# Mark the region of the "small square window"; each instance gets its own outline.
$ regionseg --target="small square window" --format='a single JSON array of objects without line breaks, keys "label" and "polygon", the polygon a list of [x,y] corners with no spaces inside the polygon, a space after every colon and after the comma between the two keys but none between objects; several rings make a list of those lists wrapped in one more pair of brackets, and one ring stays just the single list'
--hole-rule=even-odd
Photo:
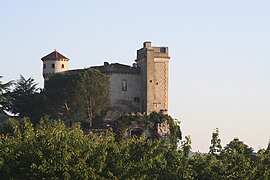
[{"label": "small square window", "polygon": [[140,102],[140,98],[139,97],[135,97],[134,100],[134,102]]},{"label": "small square window", "polygon": [[165,47],[161,47],[160,50],[161,53],[166,53],[166,48]]}]

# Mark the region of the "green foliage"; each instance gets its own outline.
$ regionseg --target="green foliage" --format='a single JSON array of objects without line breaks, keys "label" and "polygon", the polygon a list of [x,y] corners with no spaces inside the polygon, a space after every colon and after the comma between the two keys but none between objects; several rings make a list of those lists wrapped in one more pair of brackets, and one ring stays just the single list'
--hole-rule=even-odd
[{"label": "green foliage", "polygon": [[9,101],[8,105],[5,109],[12,113],[21,117],[28,117],[33,121],[31,122],[38,123],[34,120],[37,120],[44,116],[45,102],[45,98],[42,92],[39,92],[37,85],[31,77],[27,79],[25,78],[21,75],[19,80],[16,81],[13,91],[8,93]]},{"label": "green foliage", "polygon": [[[13,84],[13,81],[10,81],[6,83],[2,83],[1,79],[0,82],[0,114],[1,112],[1,111],[5,109],[5,107],[7,104],[9,100],[7,94],[10,90],[10,88]],[[2,76],[0,76],[0,79],[4,77]]]},{"label": "green foliage", "polygon": [[[15,123],[11,120],[9,121],[2,127],[2,133],[4,129],[5,134],[2,134],[0,144],[0,173],[3,179],[35,179],[39,178],[52,179],[84,179],[97,177],[94,167],[98,165],[98,160],[96,165],[89,160],[96,154],[98,144],[95,142],[95,138],[92,133],[85,135],[78,124],[68,129],[62,121],[52,121],[45,117],[35,129],[29,121],[25,119],[19,123]],[[96,159],[99,156],[95,156]]]},{"label": "green foliage", "polygon": [[222,149],[219,156],[212,153],[201,154],[197,153],[190,155],[191,145],[191,141],[188,135],[182,143],[182,147],[178,150],[171,144],[169,144],[159,139],[152,139],[146,140],[144,136],[137,138],[132,138],[125,141],[116,141],[113,134],[110,132],[100,135],[83,132],[79,124],[75,124],[71,127],[66,127],[64,122],[54,120],[44,117],[36,127],[26,118],[19,120],[10,119],[0,124],[0,169],[1,179],[200,179],[204,180],[227,179],[269,179],[270,175],[270,148],[262,149],[257,153],[237,138],[233,140]]},{"label": "green foliage", "polygon": [[192,148],[191,145],[191,137],[189,136],[185,136],[185,140],[183,141],[182,142],[182,147],[184,155],[184,157],[189,158],[189,154],[190,154]]},{"label": "green foliage", "polygon": [[141,127],[146,128],[148,128],[151,133],[153,138],[158,138],[159,136],[157,133],[157,127],[159,123],[163,123],[166,122],[169,124],[170,130],[170,135],[171,143],[175,145],[177,144],[178,140],[181,140],[182,136],[181,132],[180,127],[169,115],[165,115],[161,113],[158,113],[154,112],[149,115],[143,114],[145,115],[123,115],[112,123],[112,128],[116,136],[116,140],[119,141],[123,140],[124,138],[125,131],[130,127],[132,123],[135,123]]},{"label": "green foliage", "polygon": [[19,122],[17,120],[13,119],[8,119],[6,120],[2,123],[0,125],[0,134],[5,134],[3,135],[9,134],[13,136],[17,136],[16,135],[19,131]]},{"label": "green foliage", "polygon": [[[15,120],[8,120],[1,126],[0,151],[0,170],[1,178],[8,179],[36,179],[40,178],[49,179],[136,179],[156,179],[160,177],[163,171],[171,169],[167,167],[168,163],[172,167],[177,167],[172,165],[167,161],[167,157],[172,157],[176,156],[177,152],[167,145],[158,139],[146,141],[144,137],[131,139],[127,141],[123,141],[119,143],[115,141],[113,135],[109,133],[103,135],[85,134],[77,123],[68,129],[63,122],[49,119],[45,116],[35,128],[28,119],[24,119],[19,122]],[[170,155],[173,151],[174,155]]]},{"label": "green foliage", "polygon": [[219,136],[219,131],[217,127],[212,134],[211,145],[209,148],[209,153],[214,154],[220,153],[222,149],[221,142],[221,140]]},{"label": "green foliage", "polygon": [[56,74],[52,77],[46,82],[45,91],[49,106],[48,109],[48,114],[56,118],[60,118],[67,121],[71,121],[73,119],[78,119],[87,120],[91,128],[92,124],[92,119],[101,114],[103,110],[105,110],[108,104],[109,88],[109,78],[101,73],[95,69],[90,68],[82,70],[77,71],[73,71],[63,74]]},{"label": "green foliage", "polygon": [[139,138],[133,138],[127,141],[123,141],[119,144],[115,146],[109,148],[109,152],[107,161],[107,165],[109,172],[109,176],[105,179],[109,178],[122,179],[154,179],[158,178],[160,173],[165,169],[168,163],[165,156],[169,148],[165,144],[158,140],[152,140],[146,141],[144,137]]},{"label": "green foliage", "polygon": [[[150,125],[150,121],[148,121],[148,116],[144,115],[122,115],[122,116],[113,122],[112,125],[113,132],[115,133],[116,139],[118,141],[120,141],[124,139],[124,134],[126,130],[132,123],[133,122],[135,122],[142,127],[147,127],[145,126]],[[152,128],[153,124],[152,123],[150,128]]]},{"label": "green foliage", "polygon": [[234,179],[254,179],[253,175],[255,170],[254,167],[256,160],[256,156],[252,148],[249,147],[237,138],[236,138],[230,142],[224,149],[221,153],[220,155],[221,159],[224,163],[222,164],[225,166],[226,170],[223,175],[227,178]]}]

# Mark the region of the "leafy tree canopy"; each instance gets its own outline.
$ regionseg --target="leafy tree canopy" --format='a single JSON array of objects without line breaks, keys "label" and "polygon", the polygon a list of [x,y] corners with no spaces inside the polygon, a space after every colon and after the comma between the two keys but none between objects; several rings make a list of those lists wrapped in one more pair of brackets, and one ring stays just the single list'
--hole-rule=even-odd
[{"label": "leafy tree canopy", "polygon": [[95,69],[89,68],[84,70],[72,71],[68,72],[64,74],[57,73],[47,81],[45,85],[45,89],[46,97],[48,101],[48,113],[54,117],[63,119],[67,121],[79,120],[88,122],[91,128],[93,118],[101,114],[103,110],[105,110],[108,104],[109,88],[109,78],[105,75],[101,73]]},{"label": "leafy tree canopy", "polygon": [[5,107],[8,102],[7,92],[11,91],[10,90],[10,88],[13,84],[13,81],[10,81],[6,83],[3,83],[1,80],[2,77],[3,79],[3,76],[0,76],[0,112],[4,110],[2,109],[5,109]]},{"label": "leafy tree canopy", "polygon": [[21,117],[28,117],[35,123],[41,117],[45,115],[44,113],[45,109],[45,98],[43,94],[37,86],[37,84],[31,76],[27,79],[21,75],[19,79],[14,83],[14,89],[10,92],[7,94],[9,99],[9,102],[6,108],[9,112],[13,114],[18,115]]},{"label": "leafy tree canopy", "polygon": [[67,127],[64,122],[51,119],[45,117],[35,126],[26,118],[19,121],[11,119],[0,124],[0,173],[2,179],[208,179],[270,179],[270,169],[269,164],[270,154],[268,149],[261,149],[258,153],[254,153],[251,148],[238,139],[233,140],[221,150],[220,156],[210,153],[196,153],[192,156],[188,155],[191,149],[191,141],[188,135],[179,150],[172,145],[167,143],[159,139],[152,139],[146,140],[143,136],[139,138],[131,138],[127,140],[118,142],[110,132],[103,134],[98,134],[86,133],[82,131],[79,124],[75,124],[71,127]]}]

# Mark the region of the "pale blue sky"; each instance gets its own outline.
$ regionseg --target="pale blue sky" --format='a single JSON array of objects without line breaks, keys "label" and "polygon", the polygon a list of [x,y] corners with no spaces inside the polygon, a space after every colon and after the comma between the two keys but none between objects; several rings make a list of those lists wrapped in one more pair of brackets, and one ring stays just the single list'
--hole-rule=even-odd
[{"label": "pale blue sky", "polygon": [[136,56],[136,50],[141,48],[143,41],[150,40],[154,46],[168,46],[170,50],[170,71],[169,112],[173,117],[181,120],[183,135],[191,135],[193,151],[207,151],[210,144],[211,134],[214,128],[219,128],[223,146],[235,137],[238,137],[256,150],[260,148],[265,148],[270,138],[270,60],[270,1],[264,0],[203,0],[185,1],[181,0],[169,1],[138,1],[92,1],[50,0],[42,1],[18,0],[6,1],[2,0],[0,7],[0,75],[4,76],[4,81],[18,79],[20,74],[26,77],[32,76],[43,86],[41,58],[55,49],[71,59],[69,65],[71,69],[101,64],[105,61],[132,64]]}]

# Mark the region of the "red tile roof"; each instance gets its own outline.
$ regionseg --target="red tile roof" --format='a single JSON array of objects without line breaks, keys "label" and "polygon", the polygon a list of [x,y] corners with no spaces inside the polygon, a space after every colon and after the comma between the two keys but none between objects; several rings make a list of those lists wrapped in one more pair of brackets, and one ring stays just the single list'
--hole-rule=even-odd
[{"label": "red tile roof", "polygon": [[40,59],[43,60],[41,61],[48,60],[61,59],[65,59],[69,60],[70,59],[66,57],[55,50],[56,51],[54,51]]}]

